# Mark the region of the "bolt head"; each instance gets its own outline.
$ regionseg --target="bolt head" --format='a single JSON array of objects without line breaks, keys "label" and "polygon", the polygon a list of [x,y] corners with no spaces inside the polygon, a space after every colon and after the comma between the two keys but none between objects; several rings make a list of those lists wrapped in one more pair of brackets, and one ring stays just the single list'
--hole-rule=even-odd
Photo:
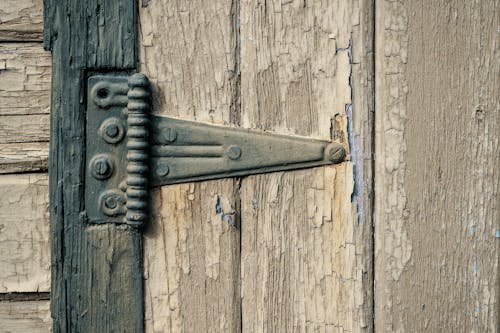
[{"label": "bolt head", "polygon": [[242,151],[240,147],[238,146],[233,145],[228,147],[227,152],[226,152],[228,157],[232,160],[236,160],[240,158],[242,154]]},{"label": "bolt head", "polygon": [[91,168],[93,177],[97,179],[101,180],[109,178],[112,174],[114,168],[111,159],[106,156],[100,155],[98,155],[91,160]]},{"label": "bolt head", "polygon": [[156,168],[156,173],[160,176],[167,176],[170,170],[169,169],[168,165],[165,163],[158,163],[157,167]]},{"label": "bolt head", "polygon": [[110,124],[106,127],[105,131],[106,135],[107,135],[112,138],[115,138],[119,133],[119,129],[117,125],[115,124]]},{"label": "bolt head", "polygon": [[166,143],[170,143],[174,142],[177,138],[177,131],[173,128],[167,128],[162,131],[162,136],[163,138]]},{"label": "bolt head", "polygon": [[116,197],[112,196],[108,196],[105,200],[105,206],[110,209],[113,209],[117,207],[117,202]]},{"label": "bolt head", "polygon": [[112,144],[116,144],[123,140],[125,136],[125,129],[124,125],[121,120],[115,117],[111,117],[105,120],[104,120],[99,129],[99,135],[108,143]]},{"label": "bolt head", "polygon": [[330,149],[329,148],[328,156],[331,162],[335,163],[339,163],[343,162],[346,156],[346,152],[345,148],[341,145],[337,143],[334,143]]}]

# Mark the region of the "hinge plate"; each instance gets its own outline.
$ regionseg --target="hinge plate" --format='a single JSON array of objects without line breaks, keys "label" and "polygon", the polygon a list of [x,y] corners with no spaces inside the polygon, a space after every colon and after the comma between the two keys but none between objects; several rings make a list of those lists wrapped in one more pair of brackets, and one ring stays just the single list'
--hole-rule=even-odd
[{"label": "hinge plate", "polygon": [[87,166],[85,188],[85,202],[88,221],[92,223],[126,223],[140,227],[147,218],[148,185],[154,186],[286,170],[305,168],[342,162],[346,155],[344,147],[338,143],[299,137],[288,136],[237,128],[225,127],[165,117],[150,115],[150,90],[147,78],[142,73],[129,76],[96,75],[89,78],[88,85],[86,140],[87,147],[86,154]]}]

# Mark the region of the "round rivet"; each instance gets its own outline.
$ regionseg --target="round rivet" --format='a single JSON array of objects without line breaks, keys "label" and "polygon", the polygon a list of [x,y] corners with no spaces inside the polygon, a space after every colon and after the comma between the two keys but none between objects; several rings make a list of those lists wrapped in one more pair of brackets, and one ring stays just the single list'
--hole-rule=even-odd
[{"label": "round rivet", "polygon": [[106,216],[110,216],[112,217],[124,214],[126,213],[125,204],[126,202],[124,192],[117,189],[111,189],[103,192],[99,197],[99,205],[100,209]]},{"label": "round rivet", "polygon": [[106,207],[110,209],[113,209],[117,207],[117,198],[114,196],[107,196],[104,202]]},{"label": "round rivet", "polygon": [[112,175],[114,167],[112,162],[107,156],[103,155],[98,155],[91,160],[91,168],[93,177],[101,180],[109,178]]},{"label": "round rivet", "polygon": [[240,158],[242,154],[241,148],[237,146],[233,145],[228,147],[227,152],[226,152],[228,157],[232,160],[236,160]]},{"label": "round rivet", "polygon": [[119,129],[117,125],[115,124],[109,124],[106,128],[105,132],[107,136],[114,138],[115,137],[119,134]]},{"label": "round rivet", "polygon": [[345,148],[341,145],[337,143],[334,143],[330,149],[329,148],[328,156],[331,162],[335,163],[339,163],[343,162],[346,156],[346,152]]},{"label": "round rivet", "polygon": [[168,175],[169,171],[170,171],[168,165],[165,163],[158,163],[156,169],[156,173],[160,176],[164,176]]},{"label": "round rivet", "polygon": [[125,128],[120,119],[112,117],[105,120],[102,124],[99,129],[99,133],[107,143],[114,144],[118,143],[124,139],[125,135]]},{"label": "round rivet", "polygon": [[174,142],[177,138],[177,132],[175,129],[171,128],[165,128],[162,132],[162,136],[163,138],[166,143],[170,143]]}]

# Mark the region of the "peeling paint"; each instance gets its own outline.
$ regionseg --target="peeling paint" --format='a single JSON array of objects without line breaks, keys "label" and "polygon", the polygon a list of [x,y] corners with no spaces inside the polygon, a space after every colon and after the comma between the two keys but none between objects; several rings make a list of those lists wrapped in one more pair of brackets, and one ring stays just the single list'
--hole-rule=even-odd
[{"label": "peeling paint", "polygon": [[[235,216],[236,212],[234,208],[229,205],[223,205],[221,198],[218,194],[216,197],[215,213],[221,216],[221,220],[229,224],[230,226],[235,227],[236,225],[236,221]],[[224,206],[226,206],[226,209],[224,209]]]}]

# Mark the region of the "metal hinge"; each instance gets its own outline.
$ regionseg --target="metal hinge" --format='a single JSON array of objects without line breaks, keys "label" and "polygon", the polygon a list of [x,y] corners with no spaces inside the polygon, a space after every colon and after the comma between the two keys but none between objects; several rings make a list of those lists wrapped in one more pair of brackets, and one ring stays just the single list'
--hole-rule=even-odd
[{"label": "metal hinge", "polygon": [[217,126],[196,122],[151,115],[150,86],[147,77],[142,74],[134,74],[129,76],[95,75],[88,78],[88,90],[86,122],[86,154],[87,166],[85,186],[85,208],[88,221],[92,223],[125,223],[140,227],[147,221],[148,187],[177,183],[304,168],[342,162],[347,154],[345,148],[339,143],[273,134],[243,129]]}]

